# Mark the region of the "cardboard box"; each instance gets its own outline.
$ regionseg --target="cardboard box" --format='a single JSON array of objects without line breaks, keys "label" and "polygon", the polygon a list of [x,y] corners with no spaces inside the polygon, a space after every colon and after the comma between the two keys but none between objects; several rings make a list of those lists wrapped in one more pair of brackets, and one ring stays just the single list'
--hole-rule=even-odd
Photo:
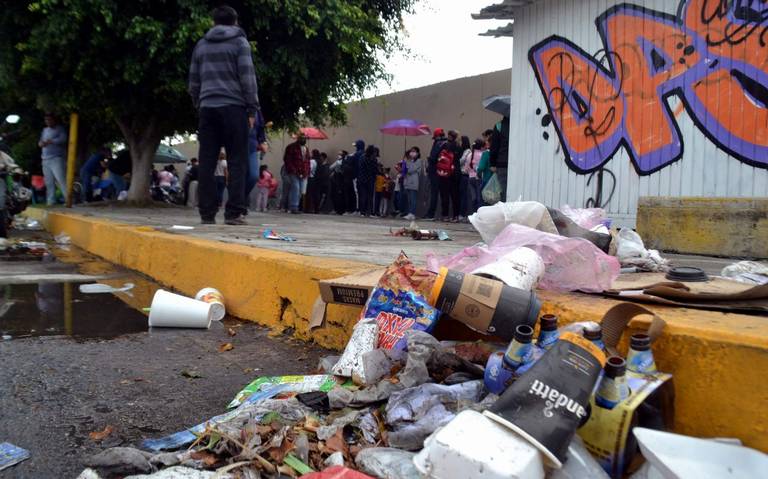
[{"label": "cardboard box", "polygon": [[383,267],[337,278],[319,281],[320,295],[314,303],[310,320],[310,330],[314,330],[324,324],[326,313],[326,305],[330,303],[364,307],[371,292],[376,286],[385,271]]},{"label": "cardboard box", "polygon": [[333,279],[319,281],[320,296],[325,303],[331,303],[364,306],[371,292],[375,287],[381,277],[384,273],[384,268],[380,268]]}]

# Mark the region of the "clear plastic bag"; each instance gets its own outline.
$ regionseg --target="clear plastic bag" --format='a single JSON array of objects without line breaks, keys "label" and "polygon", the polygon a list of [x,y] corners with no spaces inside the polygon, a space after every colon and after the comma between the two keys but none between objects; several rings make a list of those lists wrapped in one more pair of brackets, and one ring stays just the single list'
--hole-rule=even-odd
[{"label": "clear plastic bag", "polygon": [[482,197],[486,204],[493,205],[501,200],[502,190],[501,184],[498,178],[497,174],[494,173],[491,177],[486,185],[482,190]]},{"label": "clear plastic bag", "polygon": [[602,224],[606,219],[605,210],[601,208],[573,208],[566,204],[559,210],[564,214],[580,226],[586,229],[592,230],[592,228]]},{"label": "clear plastic bag", "polygon": [[490,206],[481,207],[476,213],[470,216],[469,220],[487,244],[491,243],[506,226],[513,223],[526,226],[550,233],[557,234],[557,230],[547,209],[543,204],[532,201],[518,201],[514,202],[500,202]]},{"label": "clear plastic bag", "polygon": [[539,283],[539,288],[546,290],[600,292],[610,288],[612,283],[619,274],[620,266],[617,259],[604,253],[589,241],[581,238],[569,238],[547,233],[517,224],[510,224],[499,234],[489,246],[481,244],[466,248],[454,256],[440,258],[431,253],[427,258],[428,269],[438,272],[441,267],[468,273],[488,264],[524,245],[540,255],[546,266],[545,272]]}]

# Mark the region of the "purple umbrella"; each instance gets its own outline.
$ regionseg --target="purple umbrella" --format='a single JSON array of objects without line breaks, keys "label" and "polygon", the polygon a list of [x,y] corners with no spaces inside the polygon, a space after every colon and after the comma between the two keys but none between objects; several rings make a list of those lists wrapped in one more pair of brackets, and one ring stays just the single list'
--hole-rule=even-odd
[{"label": "purple umbrella", "polygon": [[400,119],[391,121],[380,127],[380,132],[389,135],[400,136],[404,137],[404,149],[407,140],[405,138],[409,136],[418,136],[429,135],[431,132],[429,126],[420,121],[409,119]]}]

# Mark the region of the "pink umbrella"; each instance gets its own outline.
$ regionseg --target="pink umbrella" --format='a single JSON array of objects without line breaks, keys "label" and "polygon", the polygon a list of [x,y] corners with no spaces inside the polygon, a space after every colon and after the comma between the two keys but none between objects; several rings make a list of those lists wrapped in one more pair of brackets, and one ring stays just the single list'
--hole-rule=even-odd
[{"label": "pink umbrella", "polygon": [[321,130],[317,128],[313,127],[305,127],[300,129],[300,132],[308,139],[327,140],[328,136]]},{"label": "pink umbrella", "polygon": [[405,137],[412,136],[422,136],[431,134],[429,126],[419,121],[410,119],[400,119],[391,121],[380,127],[380,132],[385,134],[404,137],[404,148],[407,141]]}]

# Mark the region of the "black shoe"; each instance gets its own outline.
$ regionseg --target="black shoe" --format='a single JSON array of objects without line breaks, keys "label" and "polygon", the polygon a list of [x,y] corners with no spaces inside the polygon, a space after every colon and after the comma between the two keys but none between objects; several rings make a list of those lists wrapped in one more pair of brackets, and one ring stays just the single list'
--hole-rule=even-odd
[{"label": "black shoe", "polygon": [[303,213],[302,212],[298,210],[294,210],[290,211],[290,215],[291,214],[299,215]]},{"label": "black shoe", "polygon": [[201,218],[201,224],[206,225],[215,225],[216,223],[216,222],[215,218]]},{"label": "black shoe", "polygon": [[225,224],[228,225],[239,226],[246,225],[248,224],[244,217],[242,215],[234,218],[225,219]]}]

